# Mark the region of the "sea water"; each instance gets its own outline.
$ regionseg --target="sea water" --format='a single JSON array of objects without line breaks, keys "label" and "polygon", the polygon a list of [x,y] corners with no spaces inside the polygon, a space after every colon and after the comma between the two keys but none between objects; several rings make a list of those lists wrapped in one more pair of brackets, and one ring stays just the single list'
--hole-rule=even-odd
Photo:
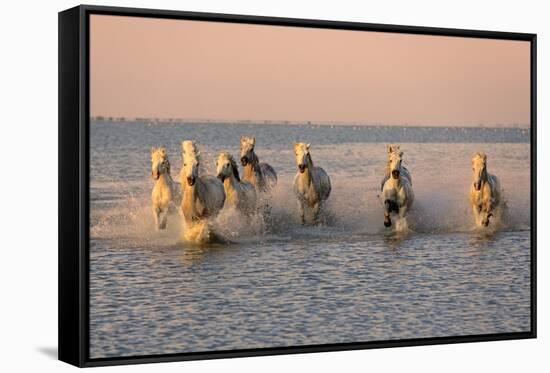
[{"label": "sea water", "polygon": [[[204,123],[200,124],[92,121],[90,130],[90,354],[92,358],[289,346],[530,331],[530,130],[519,128],[463,128]],[[214,230],[232,243],[201,246],[181,242],[182,222],[177,212],[169,216],[167,230],[156,232],[150,205],[151,180],[150,147],[164,145],[168,150],[173,177],[177,180],[181,164],[181,140],[196,140],[200,149],[203,172],[214,174],[214,158],[222,149],[238,157],[240,135],[255,136],[257,155],[276,169],[279,180],[270,202],[272,220],[268,228],[257,218],[251,224],[232,210],[224,210],[213,223]],[[293,151],[293,141],[310,142],[313,163],[324,168],[331,178],[332,192],[318,227],[301,227],[292,185],[296,169]],[[410,230],[404,233],[383,227],[383,211],[378,196],[386,158],[386,143],[400,143],[405,164],[412,174],[415,202],[407,220]],[[500,177],[507,211],[497,229],[475,229],[467,195],[471,184],[471,156],[478,150],[488,154],[488,171]]]}]

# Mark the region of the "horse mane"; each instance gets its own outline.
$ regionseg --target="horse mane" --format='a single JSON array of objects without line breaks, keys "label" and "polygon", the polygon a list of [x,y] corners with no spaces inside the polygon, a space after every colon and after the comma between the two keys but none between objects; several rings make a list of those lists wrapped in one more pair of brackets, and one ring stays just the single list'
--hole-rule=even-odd
[{"label": "horse mane", "polygon": [[309,163],[313,166],[313,163],[311,155],[309,151],[308,150],[306,157]]},{"label": "horse mane", "polygon": [[250,162],[255,168],[259,163],[259,159],[255,152],[255,151],[254,147],[251,152],[251,158]]},{"label": "horse mane", "polygon": [[487,155],[483,152],[476,152],[473,158],[474,159],[481,158],[485,163],[487,159]]},{"label": "horse mane", "polygon": [[198,160],[200,160],[200,154],[194,142],[189,140],[187,140],[182,142],[182,145],[183,155]]},{"label": "horse mane", "polygon": [[250,153],[251,154],[249,163],[250,163],[251,166],[255,173],[257,173],[261,174],[260,162],[258,157],[256,153],[255,152],[255,148],[253,147]]},{"label": "horse mane", "polygon": [[151,149],[151,154],[152,158],[155,154],[158,154],[163,157],[167,157],[167,151],[165,147],[163,146],[157,148],[153,147]]},{"label": "horse mane", "polygon": [[227,154],[229,159],[232,170],[234,175],[237,180],[237,181],[241,182],[239,174],[238,167],[235,161],[233,156],[229,154]]}]

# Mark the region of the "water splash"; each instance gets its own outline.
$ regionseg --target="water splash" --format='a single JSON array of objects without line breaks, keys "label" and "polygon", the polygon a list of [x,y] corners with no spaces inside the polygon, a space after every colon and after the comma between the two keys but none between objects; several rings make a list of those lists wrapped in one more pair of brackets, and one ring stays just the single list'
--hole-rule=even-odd
[{"label": "water splash", "polygon": [[[269,220],[258,216],[249,219],[227,209],[213,220],[208,228],[195,228],[196,237],[207,237],[207,232],[212,231],[227,240],[237,242],[252,240],[289,240],[297,238],[387,234],[388,230],[383,225],[383,209],[378,197],[386,156],[384,144],[339,143],[328,145],[311,145],[315,164],[324,167],[331,179],[332,192],[321,214],[319,227],[304,227],[300,225],[296,198],[293,192],[293,182],[296,171],[291,147],[261,147],[261,158],[273,165],[278,173],[278,184],[269,200]],[[415,200],[407,218],[407,228],[417,233],[447,233],[472,231],[474,224],[468,196],[472,177],[470,166],[471,154],[480,149],[489,154],[489,170],[502,180],[505,213],[493,219],[489,229],[525,230],[530,228],[530,197],[529,144],[426,144],[404,143],[402,147],[405,163],[412,175]],[[151,181],[148,177],[147,152],[117,150],[126,160],[120,163],[119,157],[98,158],[91,174],[91,238],[113,238],[140,241],[154,247],[170,242],[176,242],[182,238],[183,224],[177,213],[169,215],[167,230],[154,232],[150,202]],[[205,173],[213,170],[212,160],[219,149],[203,145],[201,150],[204,160]],[[172,159],[174,174],[181,168],[181,161],[174,155]],[[124,170],[119,170],[122,164],[126,165]]]}]

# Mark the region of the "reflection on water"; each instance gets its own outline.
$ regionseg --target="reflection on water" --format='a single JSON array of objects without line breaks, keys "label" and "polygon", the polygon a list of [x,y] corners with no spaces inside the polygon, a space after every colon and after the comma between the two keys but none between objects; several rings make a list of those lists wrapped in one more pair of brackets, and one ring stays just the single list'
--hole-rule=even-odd
[{"label": "reflection on water", "polygon": [[[104,357],[302,345],[524,331],[530,330],[530,284],[529,145],[511,131],[451,132],[457,136],[452,144],[430,143],[429,131],[415,133],[415,142],[403,144],[404,158],[413,175],[416,196],[407,231],[398,232],[384,229],[382,208],[377,199],[385,154],[384,143],[378,143],[401,133],[379,128],[363,133],[352,128],[333,130],[282,126],[221,128],[215,125],[189,127],[94,123],[91,130],[90,353],[92,358]],[[211,171],[214,154],[219,150],[238,149],[238,135],[256,133],[260,157],[275,166],[280,182],[271,201],[273,224],[268,235],[255,223],[250,224],[227,210],[212,223],[218,233],[233,243],[202,246],[181,242],[181,221],[177,213],[169,217],[167,231],[155,233],[150,210],[149,146],[152,138],[168,147],[174,171],[181,167],[177,141],[195,137],[202,143],[205,167]],[[303,227],[297,224],[296,204],[291,189],[294,167],[289,140],[293,136],[311,141],[314,161],[325,168],[333,180],[333,191],[321,227]],[[481,148],[489,154],[489,168],[501,178],[511,216],[499,229],[472,230],[467,195],[470,177],[469,155]],[[517,143],[490,143],[493,138]],[[441,174],[440,164],[453,171]]]},{"label": "reflection on water", "polygon": [[529,231],[499,233],[482,239],[476,234],[460,233],[441,235],[422,234],[396,239],[378,235],[295,240],[283,245],[278,242],[205,247],[141,247],[129,246],[113,250],[109,246],[121,244],[107,241],[93,243],[91,253],[91,354],[95,357],[281,346],[522,331],[529,331]]}]

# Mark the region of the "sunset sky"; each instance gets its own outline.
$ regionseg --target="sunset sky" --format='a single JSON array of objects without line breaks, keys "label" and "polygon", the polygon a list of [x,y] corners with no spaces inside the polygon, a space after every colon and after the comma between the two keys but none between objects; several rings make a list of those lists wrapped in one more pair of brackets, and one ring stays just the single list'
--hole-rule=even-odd
[{"label": "sunset sky", "polygon": [[515,124],[528,125],[530,120],[530,46],[528,42],[303,28],[112,16],[91,15],[90,31],[91,114],[107,116],[240,120],[277,120],[377,124],[509,126]]}]

